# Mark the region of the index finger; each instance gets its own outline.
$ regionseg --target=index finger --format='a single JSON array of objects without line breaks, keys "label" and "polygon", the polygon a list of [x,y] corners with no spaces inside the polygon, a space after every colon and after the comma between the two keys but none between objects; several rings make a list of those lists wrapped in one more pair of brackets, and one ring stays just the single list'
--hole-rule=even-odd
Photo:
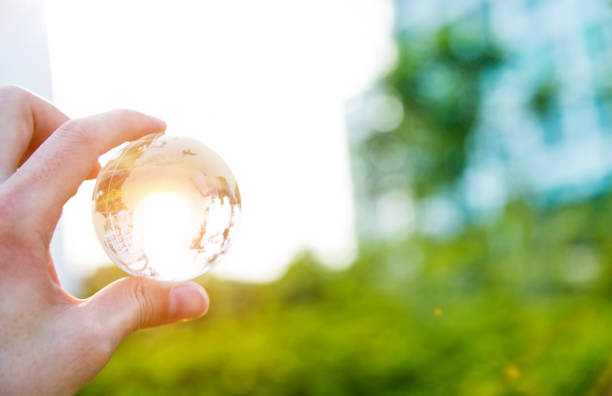
[{"label": "index finger", "polygon": [[14,86],[1,86],[0,91],[0,183],[10,177],[22,162],[26,160],[33,151],[55,130],[63,123],[67,121],[68,117],[44,99],[22,88]]},{"label": "index finger", "polygon": [[165,131],[165,123],[158,119],[132,110],[115,110],[84,118],[67,121],[40,146],[7,182],[21,196],[20,205],[27,207],[27,217],[35,219],[38,225],[42,225],[50,238],[65,202],[76,193],[80,185],[97,165],[98,156],[126,141],[134,140],[151,133],[157,133]]}]

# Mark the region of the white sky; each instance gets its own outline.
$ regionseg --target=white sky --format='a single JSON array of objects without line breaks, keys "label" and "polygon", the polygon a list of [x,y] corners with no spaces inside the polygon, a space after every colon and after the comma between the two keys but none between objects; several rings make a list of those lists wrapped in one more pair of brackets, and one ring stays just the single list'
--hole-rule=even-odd
[{"label": "white sky", "polygon": [[[237,238],[228,256],[215,271],[219,275],[248,280],[269,280],[279,275],[291,258],[302,248],[310,247],[332,265],[345,265],[354,251],[354,222],[345,125],[345,101],[369,87],[392,60],[392,8],[389,0],[322,0],[296,1],[278,0],[170,1],[104,1],[60,0],[46,3],[54,101],[73,118],[119,107],[134,108],[167,120],[169,134],[195,137],[218,152],[230,165],[239,183],[243,200],[243,214]],[[109,262],[96,239],[90,219],[90,201],[94,183],[88,181],[65,207],[61,225],[63,252],[68,270],[77,276],[86,276],[99,264]]]}]

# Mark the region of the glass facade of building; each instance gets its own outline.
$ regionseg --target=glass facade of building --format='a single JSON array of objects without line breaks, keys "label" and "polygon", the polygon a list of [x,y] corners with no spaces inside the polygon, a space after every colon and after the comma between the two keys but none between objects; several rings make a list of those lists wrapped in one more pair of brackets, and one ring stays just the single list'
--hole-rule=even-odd
[{"label": "glass facade of building", "polygon": [[[410,57],[398,57],[399,68],[433,44],[442,29],[449,30],[448,51],[466,67],[477,60],[479,46],[492,46],[500,52],[499,62],[478,71],[476,77],[478,106],[464,146],[465,160],[458,177],[434,193],[415,197],[411,180],[391,174],[418,172],[418,168],[398,165],[389,153],[370,161],[363,143],[377,134],[397,135],[397,130],[414,128],[410,123],[412,98],[387,79],[348,106],[349,139],[353,152],[353,169],[359,230],[362,236],[401,236],[417,228],[434,233],[452,232],[467,220],[495,214],[509,201],[519,198],[546,205],[589,197],[609,187],[612,173],[612,26],[612,9],[607,2],[598,0],[428,1],[395,0],[395,31],[398,48],[411,47]],[[457,85],[465,84],[465,76],[453,77],[453,68],[439,67],[437,59],[419,65],[425,71],[423,79],[435,100],[440,100]],[[391,125],[391,132],[381,130],[372,114],[391,120],[398,116],[404,118],[400,126]],[[381,96],[397,97],[404,105],[403,109],[393,110],[393,106],[380,106]],[[395,177],[394,188],[373,188],[381,179]],[[446,128],[449,135],[457,132],[454,128]]]}]

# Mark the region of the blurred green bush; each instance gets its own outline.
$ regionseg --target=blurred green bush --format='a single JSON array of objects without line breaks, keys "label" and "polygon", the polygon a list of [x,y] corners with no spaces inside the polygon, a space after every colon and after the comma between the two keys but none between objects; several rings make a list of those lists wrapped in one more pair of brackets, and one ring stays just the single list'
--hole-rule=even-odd
[{"label": "blurred green bush", "polygon": [[[612,270],[612,240],[607,230],[612,221],[612,196],[606,195],[581,203],[540,212],[521,202],[509,205],[499,220],[487,225],[469,227],[452,239],[439,240],[416,236],[400,243],[365,247],[353,266],[339,273],[325,268],[308,252],[295,259],[284,278],[269,284],[245,284],[208,278],[201,279],[211,295],[211,311],[198,321],[138,332],[124,342],[103,372],[79,394],[84,395],[531,395],[570,395],[603,394],[612,390],[612,367],[609,356],[612,345]],[[118,269],[104,268],[91,279],[90,293],[121,275]]]}]

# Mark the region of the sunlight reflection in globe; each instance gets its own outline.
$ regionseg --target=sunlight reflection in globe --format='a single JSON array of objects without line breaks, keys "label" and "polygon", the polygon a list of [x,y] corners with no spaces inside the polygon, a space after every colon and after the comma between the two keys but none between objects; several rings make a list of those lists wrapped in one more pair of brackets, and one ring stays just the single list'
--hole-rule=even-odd
[{"label": "sunlight reflection in globe", "polygon": [[162,134],[155,134],[146,136],[129,144],[117,153],[100,171],[94,191],[92,212],[95,230],[104,249],[114,263],[130,274],[162,280],[178,281],[192,279],[205,273],[226,254],[231,242],[241,210],[241,198],[235,178],[223,160],[208,147],[193,139],[172,137]]}]

